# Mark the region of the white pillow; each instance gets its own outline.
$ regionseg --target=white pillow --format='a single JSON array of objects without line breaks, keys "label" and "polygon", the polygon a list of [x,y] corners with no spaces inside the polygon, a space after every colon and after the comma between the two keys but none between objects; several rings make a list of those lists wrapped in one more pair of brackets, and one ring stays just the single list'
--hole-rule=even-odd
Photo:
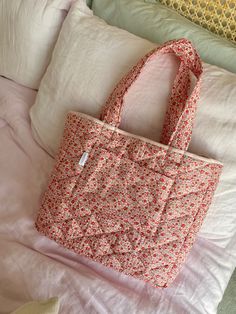
[{"label": "white pillow", "polygon": [[31,88],[37,89],[51,57],[51,54],[58,36],[62,24],[69,8],[73,0],[0,0],[0,74],[21,84]]},{"label": "white pillow", "polygon": [[[37,141],[53,156],[57,150],[63,130],[65,116],[69,110],[79,111],[98,117],[102,107],[109,94],[117,82],[144,53],[153,48],[154,44],[133,35],[123,30],[108,25],[92,13],[81,0],[72,7],[64,23],[49,66],[40,86],[36,101],[31,110],[32,125]],[[215,205],[211,206],[204,225],[201,230],[201,234],[216,241],[220,245],[227,247],[235,234],[236,216],[233,210],[236,200],[235,196],[236,168],[236,75],[214,66],[205,64],[201,94],[193,136],[190,147],[190,151],[221,160],[225,165],[220,186],[215,198]],[[131,88],[125,99],[121,129],[153,139],[158,140],[162,127],[162,123],[168,102],[168,98],[177,69],[178,63],[173,55],[166,55],[150,62],[141,76]]]},{"label": "white pillow", "polygon": [[[104,21],[97,17],[89,10],[83,1],[78,1],[72,7],[64,23],[53,53],[53,57],[45,75],[42,80],[35,104],[31,110],[31,114],[32,124],[36,137],[41,144],[50,154],[54,155],[57,150],[63,130],[64,120],[66,115],[69,110],[77,110],[98,117],[109,93],[111,92],[116,84],[127,71],[148,51],[157,46],[152,43],[120,29],[107,25]],[[126,126],[126,120],[132,120],[133,124],[138,126],[137,132],[142,132],[142,126],[146,128],[146,123],[140,125],[139,121],[142,120],[142,111],[144,110],[148,114],[146,109],[151,104],[155,103],[157,108],[158,99],[156,93],[151,93],[148,98],[148,104],[141,108],[135,117],[133,115],[133,107],[125,109],[129,112],[122,123]],[[152,70],[153,78],[152,76],[153,83],[148,80],[146,83],[141,81],[142,88],[146,88],[146,93],[139,92],[141,99],[138,99],[138,105],[146,102],[146,96],[149,92],[148,90],[149,86],[160,86],[163,78]],[[162,101],[165,101],[166,95],[168,91],[168,83],[163,90],[159,88],[158,93],[162,92]],[[157,124],[157,116],[152,123],[155,127]],[[161,62],[166,62],[160,57]]]}]

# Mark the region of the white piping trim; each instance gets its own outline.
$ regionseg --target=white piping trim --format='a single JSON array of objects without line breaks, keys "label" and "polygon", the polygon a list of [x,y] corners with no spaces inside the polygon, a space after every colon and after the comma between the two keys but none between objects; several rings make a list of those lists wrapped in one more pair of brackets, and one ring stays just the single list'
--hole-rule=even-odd
[{"label": "white piping trim", "polygon": [[[70,111],[69,113],[75,114],[80,117],[85,118],[103,126],[107,129],[112,130],[120,134],[133,138],[140,139],[140,140],[151,144],[168,150],[169,146],[159,143],[141,136],[136,135],[122,130],[104,122],[98,119],[86,114],[79,112]],[[210,163],[218,164],[222,166],[224,165],[222,163],[218,161],[213,159],[200,156],[194,154],[186,151],[185,154],[186,155],[192,158],[203,161],[209,163]],[[172,148],[173,151],[177,153],[181,153],[184,151],[174,148]]]}]

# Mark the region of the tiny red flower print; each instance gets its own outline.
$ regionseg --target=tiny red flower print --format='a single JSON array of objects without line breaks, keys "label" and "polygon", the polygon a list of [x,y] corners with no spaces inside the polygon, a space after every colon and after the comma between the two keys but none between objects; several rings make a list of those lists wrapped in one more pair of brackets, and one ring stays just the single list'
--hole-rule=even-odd
[{"label": "tiny red flower print", "polygon": [[[138,63],[118,84],[106,102],[100,121],[82,113],[68,112],[62,141],[46,192],[43,196],[36,223],[37,230],[66,248],[122,273],[147,282],[156,287],[166,287],[174,280],[194,242],[195,238],[209,207],[221,173],[222,163],[190,154],[186,151],[190,141],[199,93],[202,68],[199,56],[188,40],[171,41],[147,54]],[[128,133],[118,129],[124,97],[131,85],[136,79],[147,62],[163,53],[174,53],[181,60],[179,71],[175,80],[166,115],[160,144]],[[188,96],[190,84],[190,70],[198,79],[192,94]]]}]

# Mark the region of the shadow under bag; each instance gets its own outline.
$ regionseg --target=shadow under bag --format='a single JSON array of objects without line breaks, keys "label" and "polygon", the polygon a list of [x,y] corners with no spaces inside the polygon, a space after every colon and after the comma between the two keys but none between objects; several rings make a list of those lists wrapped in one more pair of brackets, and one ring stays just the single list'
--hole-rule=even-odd
[{"label": "shadow under bag", "polygon": [[[182,39],[169,42],[153,50],[141,59],[118,84],[106,102],[100,120],[78,112],[68,112],[63,138],[48,187],[43,197],[36,223],[37,230],[63,246],[79,254],[120,272],[148,282],[157,287],[166,287],[175,279],[192,245],[209,207],[223,166],[220,162],[195,155],[187,152],[191,137],[199,93],[202,68],[201,60],[189,41]],[[136,80],[149,61],[164,53],[174,53],[180,60],[180,67],[174,83],[165,119],[160,143],[122,131],[119,127],[124,97],[132,83]],[[196,76],[197,82],[190,96],[188,94],[190,87],[190,71]]]}]

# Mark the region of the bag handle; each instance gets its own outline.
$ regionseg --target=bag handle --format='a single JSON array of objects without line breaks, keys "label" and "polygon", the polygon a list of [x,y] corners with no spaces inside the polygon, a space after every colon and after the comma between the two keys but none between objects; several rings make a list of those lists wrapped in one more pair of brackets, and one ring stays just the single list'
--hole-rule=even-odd
[{"label": "bag handle", "polygon": [[[193,124],[196,112],[200,89],[200,80],[202,72],[202,64],[199,56],[191,42],[186,39],[176,40],[170,41],[160,47],[155,48],[144,56],[121,80],[117,85],[107,100],[101,115],[101,120],[116,127],[119,127],[121,119],[121,114],[125,95],[130,87],[137,79],[145,65],[151,60],[161,54],[170,53],[174,53],[180,60],[179,70],[174,82],[170,99],[164,122],[161,138],[162,143],[176,148],[182,150],[187,150],[191,139]],[[196,76],[197,80],[196,84],[190,96],[188,96],[190,85],[190,71]]]}]

